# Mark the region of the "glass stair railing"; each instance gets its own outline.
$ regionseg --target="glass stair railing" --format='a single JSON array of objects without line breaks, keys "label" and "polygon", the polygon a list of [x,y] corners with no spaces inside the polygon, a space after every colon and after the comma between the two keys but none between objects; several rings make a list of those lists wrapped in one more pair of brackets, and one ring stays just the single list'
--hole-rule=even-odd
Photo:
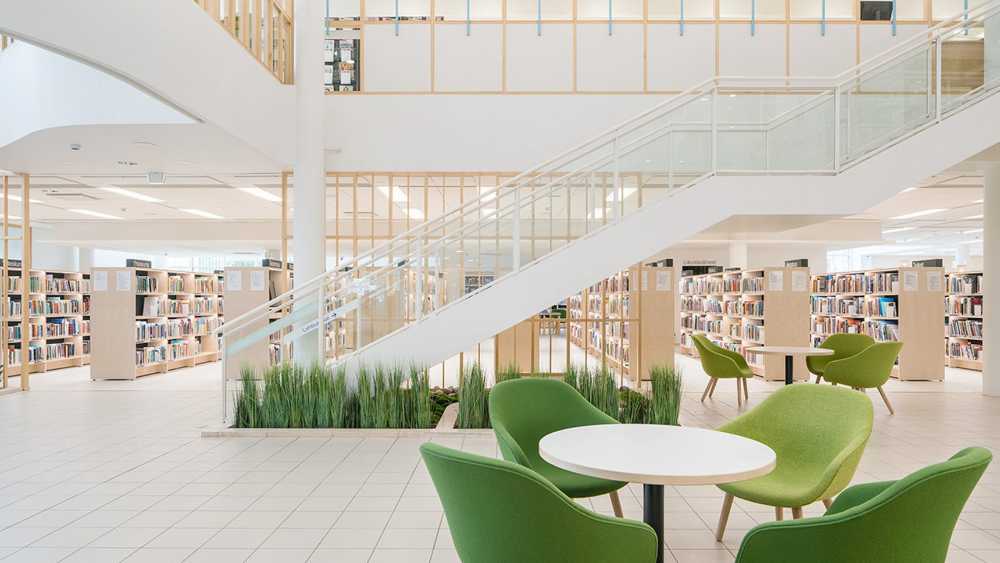
[{"label": "glass stair railing", "polygon": [[485,292],[494,284],[576,240],[612,226],[644,206],[652,205],[713,175],[836,175],[995,92],[1000,80],[1000,0],[995,0],[907,39],[894,48],[833,78],[716,78],[707,81],[522,174],[356,258],[349,265],[310,280],[301,280],[292,291],[225,323],[222,332],[224,387],[232,384],[249,358],[288,359],[297,343],[300,351],[319,350],[315,357],[299,357],[295,360],[337,362],[447,306]]}]

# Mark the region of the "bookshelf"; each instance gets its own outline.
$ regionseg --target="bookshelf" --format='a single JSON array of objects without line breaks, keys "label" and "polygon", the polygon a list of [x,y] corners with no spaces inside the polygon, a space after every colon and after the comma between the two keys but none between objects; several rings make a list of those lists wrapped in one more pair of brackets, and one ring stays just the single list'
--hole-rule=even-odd
[{"label": "bookshelf", "polygon": [[653,365],[673,366],[674,319],[673,265],[655,263],[633,266],[599,282],[567,299],[567,313],[569,342],[590,356],[605,363],[611,370],[627,379],[636,386],[649,379],[649,371]]},{"label": "bookshelf", "polygon": [[869,335],[877,341],[903,341],[904,345],[892,376],[902,380],[942,380],[944,376],[944,358],[941,354],[941,320],[944,316],[945,288],[943,268],[898,267],[894,268],[822,274],[813,277],[810,311],[811,326],[810,337],[813,345],[817,345],[833,333],[860,333]]},{"label": "bookshelf", "polygon": [[983,371],[983,321],[984,323],[982,271],[968,271],[966,272],[951,272],[946,275],[945,328],[946,363],[951,367]]},{"label": "bookshelf", "polygon": [[[746,359],[754,374],[768,380],[784,380],[784,361],[782,357],[751,352],[747,349],[754,346],[804,346],[808,345],[809,281],[808,267],[775,267],[740,270],[733,270],[683,277],[681,283],[681,352],[692,357],[698,356],[691,337],[695,334],[704,334],[715,344],[742,354]],[[797,379],[807,379],[807,373],[803,358],[796,358],[795,372]]]},{"label": "bookshelf", "polygon": [[92,294],[91,331],[93,338],[91,349],[92,379],[110,380],[129,379],[196,365],[221,359],[216,332],[221,323],[221,304],[217,274],[173,271],[133,266],[121,268],[95,268],[91,275]]},{"label": "bookshelf", "polygon": [[[72,367],[79,367],[89,363],[90,340],[90,299],[89,274],[76,272],[46,271],[34,269],[30,270],[27,308],[23,302],[22,292],[23,275],[20,266],[11,261],[8,267],[8,275],[4,282],[7,286],[7,301],[4,312],[6,336],[8,376],[20,375],[25,349],[34,373]],[[23,334],[22,316],[26,308],[29,318],[27,340]]]},{"label": "bookshelf", "polygon": [[[259,267],[238,267],[226,268],[224,272],[223,293],[227,315],[232,319],[240,316],[291,289],[292,279],[292,270],[284,269],[278,261],[266,259],[265,264]],[[290,332],[290,328],[273,334],[240,350],[226,360],[226,377],[230,379],[238,379],[242,366],[250,366],[259,370],[291,359],[292,349],[290,341],[282,342],[282,337]],[[274,313],[267,319],[261,319],[241,329],[241,334],[248,334],[282,318],[285,313]]]}]

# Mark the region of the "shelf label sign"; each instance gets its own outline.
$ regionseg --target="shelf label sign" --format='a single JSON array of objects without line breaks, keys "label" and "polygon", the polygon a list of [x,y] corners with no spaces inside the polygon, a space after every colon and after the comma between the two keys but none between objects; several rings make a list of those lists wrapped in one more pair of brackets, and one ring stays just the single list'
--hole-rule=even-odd
[{"label": "shelf label sign", "polygon": [[903,281],[902,286],[902,291],[907,292],[911,292],[918,291],[919,285],[919,275],[917,271],[904,271],[902,274]]},{"label": "shelf label sign", "polygon": [[943,290],[943,273],[938,271],[929,271],[927,274],[927,287],[928,291],[938,292]]},{"label": "shelf label sign", "polygon": [[806,272],[796,270],[791,273],[791,279],[792,291],[797,292],[803,292],[808,290],[808,277]]},{"label": "shelf label sign", "polygon": [[671,287],[672,271],[668,270],[662,271],[656,271],[656,291],[670,291]]},{"label": "shelf label sign", "polygon": [[126,292],[131,290],[131,271],[127,270],[120,270],[116,272],[116,287],[117,291]]},{"label": "shelf label sign", "polygon": [[784,272],[780,270],[777,270],[768,272],[768,291],[784,291]]},{"label": "shelf label sign", "polygon": [[107,291],[108,287],[108,271],[95,271],[92,276],[93,286],[93,290],[96,292],[103,292]]}]

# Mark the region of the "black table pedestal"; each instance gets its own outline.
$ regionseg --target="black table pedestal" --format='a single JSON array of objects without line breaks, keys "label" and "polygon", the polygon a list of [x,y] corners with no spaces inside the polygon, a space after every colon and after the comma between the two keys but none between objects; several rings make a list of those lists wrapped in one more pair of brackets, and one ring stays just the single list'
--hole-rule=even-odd
[{"label": "black table pedestal", "polygon": [[645,523],[652,527],[656,534],[657,538],[657,563],[663,563],[664,551],[663,531],[664,519],[664,485],[644,484],[644,498],[643,509],[644,513],[643,518]]},{"label": "black table pedestal", "polygon": [[785,355],[785,384],[790,386],[793,382],[793,355]]}]

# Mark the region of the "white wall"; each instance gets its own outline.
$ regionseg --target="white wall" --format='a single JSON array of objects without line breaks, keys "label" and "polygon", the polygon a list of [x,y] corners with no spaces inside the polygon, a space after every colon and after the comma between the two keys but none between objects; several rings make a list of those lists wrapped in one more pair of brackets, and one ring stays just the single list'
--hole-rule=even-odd
[{"label": "white wall", "polygon": [[[79,253],[78,248],[70,245],[52,244],[35,240],[32,246],[32,268],[44,270],[67,271],[79,271]],[[10,259],[21,259],[21,248],[19,242],[12,242],[10,246]]]}]

